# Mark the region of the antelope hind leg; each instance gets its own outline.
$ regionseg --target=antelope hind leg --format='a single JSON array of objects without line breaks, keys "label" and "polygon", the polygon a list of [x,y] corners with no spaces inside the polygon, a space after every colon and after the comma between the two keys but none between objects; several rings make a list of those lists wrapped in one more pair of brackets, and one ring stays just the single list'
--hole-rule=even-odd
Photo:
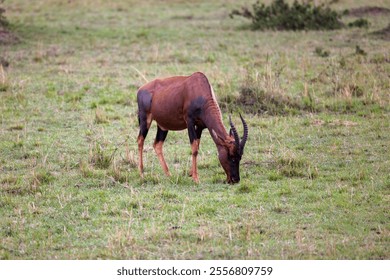
[{"label": "antelope hind leg", "polygon": [[163,153],[163,145],[167,135],[168,131],[166,131],[162,130],[158,125],[156,137],[153,146],[159,160],[160,164],[162,167],[164,171],[167,176],[171,176],[170,172],[165,160]]}]

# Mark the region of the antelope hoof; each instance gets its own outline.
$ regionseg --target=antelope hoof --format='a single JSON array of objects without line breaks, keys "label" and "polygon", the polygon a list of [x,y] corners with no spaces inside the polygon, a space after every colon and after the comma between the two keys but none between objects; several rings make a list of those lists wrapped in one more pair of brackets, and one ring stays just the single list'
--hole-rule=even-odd
[{"label": "antelope hoof", "polygon": [[197,184],[201,183],[200,182],[197,176],[195,177],[193,177],[194,182]]},{"label": "antelope hoof", "polygon": [[144,172],[143,166],[138,166],[138,171],[140,176],[143,177],[143,170]]}]

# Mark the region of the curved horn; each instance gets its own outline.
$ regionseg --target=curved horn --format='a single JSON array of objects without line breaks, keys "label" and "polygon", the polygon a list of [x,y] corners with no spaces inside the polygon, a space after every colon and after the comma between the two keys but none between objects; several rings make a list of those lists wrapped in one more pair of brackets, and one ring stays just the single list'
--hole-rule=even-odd
[{"label": "curved horn", "polygon": [[248,128],[247,124],[241,115],[240,113],[240,117],[244,128],[244,131],[242,139],[240,143],[240,151],[242,155],[243,151],[243,150],[245,146],[248,136]]},{"label": "curved horn", "polygon": [[235,140],[235,144],[238,150],[240,147],[240,142],[238,134],[236,129],[231,119],[231,117],[229,114],[229,120],[232,132],[233,132],[233,135]]}]

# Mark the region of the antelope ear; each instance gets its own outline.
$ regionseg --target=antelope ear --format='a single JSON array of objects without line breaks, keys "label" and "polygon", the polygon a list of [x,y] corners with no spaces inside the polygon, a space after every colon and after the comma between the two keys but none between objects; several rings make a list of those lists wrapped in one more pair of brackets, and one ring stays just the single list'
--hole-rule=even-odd
[{"label": "antelope ear", "polygon": [[214,139],[215,143],[220,145],[224,145],[224,143],[223,139],[219,136],[218,136],[216,132],[212,129],[211,131],[213,139]]}]

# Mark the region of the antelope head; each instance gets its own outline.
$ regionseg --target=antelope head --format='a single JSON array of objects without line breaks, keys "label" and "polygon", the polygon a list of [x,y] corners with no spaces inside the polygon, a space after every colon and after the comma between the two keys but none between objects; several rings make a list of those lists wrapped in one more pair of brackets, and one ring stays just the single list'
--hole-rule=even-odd
[{"label": "antelope head", "polygon": [[240,163],[248,136],[248,126],[243,118],[240,113],[240,117],[244,128],[243,136],[240,140],[240,138],[237,131],[229,115],[230,131],[229,136],[225,139],[219,139],[218,152],[219,156],[219,160],[227,176],[227,182],[230,184],[234,184],[240,181],[239,167]]}]

